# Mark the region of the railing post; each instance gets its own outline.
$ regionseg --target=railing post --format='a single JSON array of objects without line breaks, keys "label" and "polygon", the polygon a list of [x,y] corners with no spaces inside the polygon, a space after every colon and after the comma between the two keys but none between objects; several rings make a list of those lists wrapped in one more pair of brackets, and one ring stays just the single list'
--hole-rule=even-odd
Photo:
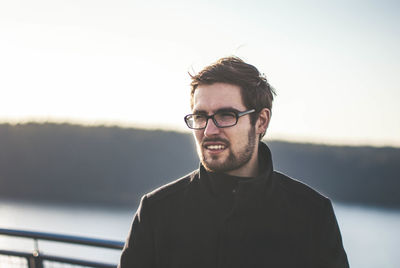
[{"label": "railing post", "polygon": [[28,262],[29,268],[43,268],[43,263],[40,255],[38,251],[35,250],[29,258]]},{"label": "railing post", "polygon": [[38,243],[38,240],[36,239],[34,239],[34,250],[32,254],[29,258],[28,262],[29,264],[29,268],[43,268],[43,264],[42,259],[40,255]]}]

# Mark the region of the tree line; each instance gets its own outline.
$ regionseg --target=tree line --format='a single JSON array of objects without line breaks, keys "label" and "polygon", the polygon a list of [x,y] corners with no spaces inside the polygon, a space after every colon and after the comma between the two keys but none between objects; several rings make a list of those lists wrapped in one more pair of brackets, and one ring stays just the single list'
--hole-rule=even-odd
[{"label": "tree line", "polygon": [[[67,124],[43,123],[12,124],[0,124],[0,199],[26,200],[101,205],[136,206],[142,194],[184,175],[197,168],[199,163],[196,153],[193,138],[190,134],[171,131],[99,126],[86,126]],[[357,204],[400,208],[400,165],[400,149],[389,147],[370,147],[334,146],[278,141],[266,140],[272,152],[274,168],[311,186],[335,201]]]}]

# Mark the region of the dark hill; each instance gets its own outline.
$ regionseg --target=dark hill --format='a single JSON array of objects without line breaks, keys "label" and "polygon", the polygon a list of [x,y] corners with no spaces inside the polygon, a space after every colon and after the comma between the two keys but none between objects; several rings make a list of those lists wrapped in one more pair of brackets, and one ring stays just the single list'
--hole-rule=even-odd
[{"label": "dark hill", "polygon": [[[199,166],[192,135],[168,131],[133,129],[114,127],[89,127],[65,124],[42,124],[30,123],[16,125],[0,124],[0,198],[49,201],[135,206],[142,194],[189,172]],[[272,141],[268,142],[273,155],[275,168],[308,184],[333,199],[339,201],[378,206],[400,207],[400,165],[400,149],[390,148],[331,146],[292,143]]]}]

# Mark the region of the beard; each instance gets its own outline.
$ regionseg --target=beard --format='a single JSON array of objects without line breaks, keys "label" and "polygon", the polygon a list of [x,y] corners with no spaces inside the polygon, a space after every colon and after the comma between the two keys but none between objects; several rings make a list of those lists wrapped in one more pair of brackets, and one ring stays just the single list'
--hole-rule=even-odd
[{"label": "beard", "polygon": [[253,155],[255,146],[256,137],[255,130],[255,126],[252,126],[247,134],[247,143],[242,148],[241,146],[235,154],[232,150],[229,141],[221,139],[222,138],[209,139],[206,141],[221,141],[225,142],[228,146],[229,153],[224,162],[217,161],[221,156],[214,155],[207,157],[203,154],[201,145],[198,145],[198,153],[202,164],[208,172],[215,172],[224,173],[241,168],[242,167],[249,162]]}]

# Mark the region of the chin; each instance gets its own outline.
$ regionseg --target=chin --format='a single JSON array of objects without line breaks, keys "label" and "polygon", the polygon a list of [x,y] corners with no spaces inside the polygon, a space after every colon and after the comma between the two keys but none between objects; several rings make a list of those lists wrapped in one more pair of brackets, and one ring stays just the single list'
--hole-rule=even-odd
[{"label": "chin", "polygon": [[210,157],[207,161],[204,157],[203,160],[201,162],[202,164],[208,172],[209,171],[216,172],[220,170],[222,165],[220,162],[215,160]]},{"label": "chin", "polygon": [[206,171],[211,172],[218,173],[225,172],[225,170],[223,170],[217,167],[206,165],[203,164],[203,165],[206,170]]},{"label": "chin", "polygon": [[218,161],[212,160],[210,164],[210,161],[202,161],[203,166],[204,166],[207,171],[215,172],[219,172],[221,173],[231,171],[232,169],[231,165],[230,165],[225,162]]}]

